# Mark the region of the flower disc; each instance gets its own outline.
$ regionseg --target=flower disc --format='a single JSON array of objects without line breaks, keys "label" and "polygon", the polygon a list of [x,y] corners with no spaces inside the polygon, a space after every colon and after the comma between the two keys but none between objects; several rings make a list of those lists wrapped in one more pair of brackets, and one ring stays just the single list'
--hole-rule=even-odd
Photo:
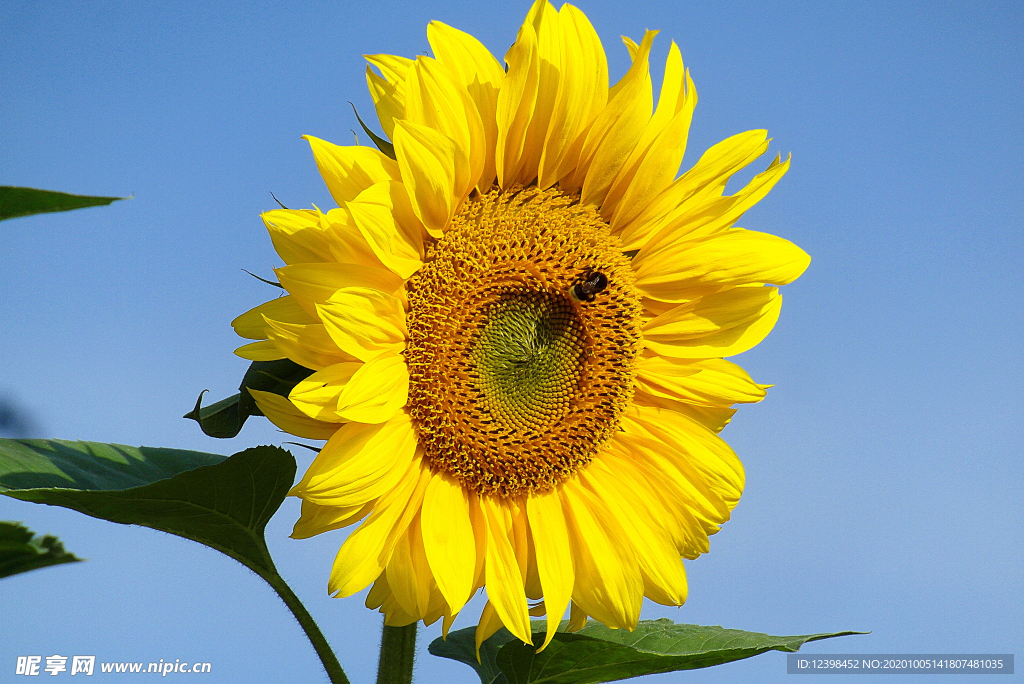
[{"label": "flower disc", "polygon": [[[425,267],[409,281],[408,344],[405,355],[410,372],[409,409],[427,457],[435,467],[448,472],[479,493],[511,494],[554,487],[592,459],[606,442],[633,396],[633,369],[640,343],[641,309],[628,259],[600,216],[591,208],[578,205],[577,198],[554,190],[530,188],[507,192],[494,191],[467,202],[429,254]],[[589,301],[579,299],[573,288],[594,272],[604,274],[608,284]]]}]

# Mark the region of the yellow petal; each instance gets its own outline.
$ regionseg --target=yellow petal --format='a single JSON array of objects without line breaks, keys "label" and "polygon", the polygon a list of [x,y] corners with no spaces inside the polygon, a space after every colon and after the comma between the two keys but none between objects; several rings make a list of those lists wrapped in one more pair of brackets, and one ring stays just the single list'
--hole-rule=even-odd
[{"label": "yellow petal", "polygon": [[364,504],[393,490],[406,474],[416,449],[416,437],[406,413],[398,414],[386,423],[374,425],[348,423],[338,429],[316,457],[303,477],[292,489],[290,494],[319,504],[345,507]]},{"label": "yellow petal", "polygon": [[499,617],[493,604],[489,600],[483,608],[482,613],[475,631],[475,640],[477,661],[480,662],[480,648],[482,644],[503,626],[501,618]]},{"label": "yellow petal", "polygon": [[560,496],[569,531],[569,537],[576,580],[572,599],[588,614],[612,628],[634,629],[638,620],[643,596],[643,582],[633,549],[620,525],[603,502],[599,501],[573,478],[561,485]]},{"label": "yellow petal", "polygon": [[473,593],[474,572],[476,565],[476,547],[473,527],[471,522],[469,498],[462,484],[444,472],[435,476],[428,485],[424,497],[421,519],[424,548],[431,572],[452,614],[459,612]]},{"label": "yellow petal", "polygon": [[460,198],[456,197],[456,145],[450,138],[430,128],[403,120],[395,123],[394,143],[403,182],[407,189],[414,213],[433,237],[441,236],[456,208],[456,203]]},{"label": "yellow petal", "polygon": [[294,539],[305,539],[325,532],[343,528],[356,523],[370,513],[375,502],[370,502],[361,506],[342,507],[324,506],[307,501],[301,501],[301,516],[295,524],[290,537]]},{"label": "yellow petal", "polygon": [[545,615],[546,611],[543,600],[544,592],[540,579],[537,565],[536,552],[529,526],[529,522],[527,517],[525,500],[523,500],[519,515],[522,522],[522,529],[527,532],[527,561],[525,565],[524,586],[525,592],[530,604],[530,617],[536,617]]},{"label": "yellow petal", "polygon": [[[377,579],[367,596],[367,608],[380,607],[380,612],[385,613],[385,626],[406,626],[421,619],[427,627],[443,616],[449,624],[454,617],[446,615],[447,607],[442,596],[430,579],[429,571],[425,568],[421,571],[422,563],[422,554],[414,546],[410,555],[412,566],[416,568],[415,582],[426,581],[429,585],[427,591],[428,599],[426,609],[421,612],[419,607],[415,608],[417,615],[410,615],[399,603],[386,580],[386,573]],[[416,586],[417,594],[425,588]],[[411,543],[414,543],[418,535],[410,538]]]},{"label": "yellow petal", "polygon": [[271,300],[249,310],[234,319],[231,324],[237,334],[242,337],[256,340],[267,339],[265,316],[278,321],[303,324],[315,322],[315,319],[305,312],[292,296],[285,296]]},{"label": "yellow petal", "polygon": [[602,214],[610,218],[613,232],[636,216],[672,183],[684,156],[692,114],[697,102],[696,91],[688,73],[684,68],[679,50],[674,41],[671,44],[658,106],[639,141],[613,182],[602,208]]},{"label": "yellow petal", "polygon": [[356,358],[340,350],[328,334],[324,325],[320,323],[300,324],[284,323],[265,317],[266,331],[270,340],[285,356],[301,366],[314,370],[320,370],[336,364],[356,361]]},{"label": "yellow petal", "polygon": [[661,398],[654,397],[652,404],[664,408],[669,408],[681,414],[686,415],[716,433],[720,433],[731,420],[737,409],[731,408],[698,406],[673,401],[665,399],[663,404],[657,404]]},{"label": "yellow petal", "polygon": [[[445,617],[446,619],[453,618],[449,613],[448,605],[432,578],[428,567],[422,553],[418,553],[417,558],[423,559],[417,567],[422,568],[421,576],[430,584],[428,607],[426,612],[422,619],[426,626],[430,626],[440,618]],[[446,635],[447,632],[442,625],[442,634]]]},{"label": "yellow petal", "polygon": [[369,586],[384,572],[398,538],[404,534],[421,505],[423,490],[430,476],[429,469],[424,467],[418,459],[402,472],[397,485],[380,499],[373,512],[362,524],[351,533],[340,549],[335,559],[328,586],[331,596],[344,597],[349,596]]},{"label": "yellow petal", "polygon": [[289,401],[304,415],[317,420],[338,423],[350,420],[338,415],[338,399],[348,382],[364,364],[356,362],[334,364],[316,372],[296,384],[289,394]]},{"label": "yellow petal", "polygon": [[617,220],[616,227],[625,250],[639,249],[653,235],[682,214],[698,211],[709,203],[721,196],[728,181],[735,172],[747,165],[766,151],[768,146],[767,131],[754,130],[730,137],[707,150],[693,167],[676,180],[648,204],[642,207],[639,216],[627,222]]},{"label": "yellow petal", "polygon": [[485,131],[479,114],[467,90],[458,83],[450,71],[431,58],[419,56],[408,74],[405,122],[427,127],[442,134],[454,143],[454,198],[456,204],[462,201],[477,183],[483,170],[485,158]]},{"label": "yellow petal", "polygon": [[506,628],[522,641],[528,644],[532,641],[527,602],[524,590],[523,578],[513,546],[508,536],[509,516],[505,502],[485,496],[482,501],[487,522],[487,539],[485,572],[488,598]]},{"label": "yellow petal", "polygon": [[702,240],[672,242],[653,250],[641,249],[632,262],[637,275],[637,287],[644,295],[665,301],[680,301],[687,298],[684,294],[686,288],[761,283],[784,285],[797,279],[810,264],[810,257],[792,242],[773,235],[736,228],[718,233]]},{"label": "yellow petal", "polygon": [[402,627],[407,626],[418,621],[418,617],[406,614],[397,603],[392,594],[389,598],[389,602],[382,609],[385,614],[384,624],[387,626],[398,627]]},{"label": "yellow petal", "polygon": [[352,220],[350,213],[346,208],[337,208],[320,215],[322,227],[328,238],[328,245],[334,261],[343,264],[352,264],[381,269],[387,269],[376,255]]},{"label": "yellow petal", "polygon": [[391,594],[391,591],[386,578],[386,571],[376,579],[367,594],[365,604],[367,608],[372,609],[380,608],[387,601]]},{"label": "yellow petal", "polygon": [[[696,103],[691,101],[695,96],[677,44],[672,40],[670,45],[657,107],[641,140],[640,149],[633,152],[630,157],[639,158],[648,144],[653,143],[668,128],[671,121],[681,112],[687,109],[692,110]],[[681,129],[677,132],[684,138],[688,135],[686,129]],[[676,174],[674,169],[671,174]]]},{"label": "yellow petal", "polygon": [[526,22],[533,25],[537,40],[538,77],[536,98],[529,124],[526,129],[518,179],[521,184],[528,184],[538,176],[538,164],[543,153],[549,125],[556,106],[562,65],[562,50],[558,11],[546,0],[535,0],[526,18]]},{"label": "yellow petal", "polygon": [[570,616],[569,623],[567,626],[567,631],[572,632],[578,631],[586,626],[588,618],[587,613],[575,603],[571,603],[570,608]]},{"label": "yellow petal", "polygon": [[250,343],[237,348],[234,352],[239,357],[252,361],[268,361],[284,359],[286,355],[278,349],[272,341],[266,340],[256,342]]},{"label": "yellow petal", "polygon": [[[625,435],[618,436],[617,442],[619,447],[632,455],[638,465],[644,468],[649,474],[649,479],[671,494],[671,500],[680,509],[686,508],[699,524],[717,529],[716,525],[729,519],[731,507],[711,485],[701,472],[682,454],[675,450],[675,443],[671,439],[666,443],[665,435],[633,416],[624,418],[622,424]],[[650,407],[634,406],[638,410],[646,410]]]},{"label": "yellow petal", "polygon": [[484,162],[477,188],[485,193],[495,181],[495,148],[497,137],[496,111],[498,95],[504,75],[502,67],[489,51],[474,37],[438,21],[432,21],[427,28],[428,40],[438,62],[448,68],[469,95],[476,106],[484,131]]},{"label": "yellow petal", "polygon": [[687,596],[687,584],[685,572],[678,552],[672,540],[659,520],[653,516],[648,504],[653,498],[653,492],[646,488],[635,487],[640,483],[630,481],[610,469],[599,459],[595,459],[580,474],[581,482],[608,506],[613,515],[622,525],[627,535],[627,539],[632,541],[643,580],[645,595],[663,605],[682,605]]},{"label": "yellow petal", "polygon": [[557,95],[538,168],[538,183],[541,188],[548,188],[576,167],[586,138],[586,131],[607,103],[608,77],[606,57],[600,40],[586,16],[572,5],[564,4],[558,12],[558,25],[561,45],[560,70]]},{"label": "yellow petal", "polygon": [[317,310],[317,305],[323,305],[339,289],[351,287],[372,288],[391,295],[397,295],[403,290],[404,279],[388,270],[368,267],[356,264],[315,263],[289,265],[275,270],[280,282],[300,306],[316,320],[320,320]]},{"label": "yellow petal", "polygon": [[640,405],[670,409],[688,416],[716,433],[721,432],[731,421],[738,409],[732,408],[704,406],[686,403],[660,396],[649,394],[643,390],[638,388],[634,395],[634,402]]},{"label": "yellow petal", "polygon": [[765,171],[757,175],[743,188],[733,195],[724,197],[710,196],[701,201],[688,202],[671,215],[662,228],[658,229],[642,248],[652,253],[667,247],[672,243],[683,240],[693,240],[718,233],[734,225],[744,212],[762,199],[788,170],[791,161],[781,163],[778,155]]},{"label": "yellow petal", "polygon": [[352,222],[380,262],[403,279],[407,279],[423,265],[423,228],[412,212],[412,208],[403,184],[393,181],[376,184],[366,189],[351,202],[346,203],[345,207],[349,212]]},{"label": "yellow petal", "polygon": [[282,209],[265,212],[261,215],[276,250],[286,264],[331,261],[332,257],[328,237],[321,225],[320,212],[315,210],[288,210]]},{"label": "yellow petal", "polygon": [[[657,409],[639,409],[643,420],[655,421],[657,431],[666,443],[672,443],[680,453],[685,453],[690,461],[708,480],[713,489],[723,497],[731,509],[740,498],[745,484],[745,473],[741,462],[729,445],[717,435],[687,416],[679,413]],[[645,410],[649,415],[644,416]]]},{"label": "yellow petal", "polygon": [[769,143],[766,130],[756,129],[732,136],[714,145],[705,152],[694,166],[673,183],[681,199],[697,194],[722,194],[729,179],[737,171],[746,166],[766,151]]},{"label": "yellow petal", "polygon": [[529,582],[529,567],[530,545],[529,524],[526,514],[524,497],[506,498],[507,509],[509,513],[509,533],[515,555],[519,565],[520,573],[523,578],[524,593]]},{"label": "yellow petal", "polygon": [[766,394],[766,386],[755,383],[741,367],[723,359],[683,360],[658,355],[638,359],[636,366],[636,386],[649,394],[706,406],[729,406],[735,403],[751,403],[760,401]]},{"label": "yellow petal", "polygon": [[413,61],[408,58],[396,55],[384,54],[376,54],[372,55],[363,55],[367,62],[381,70],[381,73],[388,82],[397,85],[401,85],[406,80],[408,71]]},{"label": "yellow petal", "polygon": [[320,440],[329,439],[338,428],[336,423],[319,421],[311,418],[299,410],[285,397],[268,392],[248,388],[259,409],[274,425],[288,433],[304,438]]},{"label": "yellow petal", "polygon": [[634,405],[623,419],[622,425],[624,432],[639,436],[633,441],[640,443],[642,435],[648,435],[663,445],[659,450],[659,457],[664,456],[680,474],[710,502],[714,504],[714,497],[703,490],[705,484],[710,488],[710,492],[722,498],[728,507],[724,511],[716,504],[723,521],[728,519],[728,513],[740,498],[745,482],[744,469],[734,451],[716,434],[691,418],[675,411]]},{"label": "yellow petal", "polygon": [[547,634],[544,642],[538,652],[544,650],[550,642],[558,628],[571,598],[575,579],[570,551],[568,530],[557,491],[530,494],[526,504],[535,551],[538,572],[544,595],[544,603],[547,614]]},{"label": "yellow petal", "polygon": [[454,621],[457,616],[450,613],[445,615],[442,624],[442,638],[446,640],[452,625],[453,625]]},{"label": "yellow petal", "polygon": [[610,187],[637,142],[650,118],[653,105],[653,95],[649,72],[648,58],[656,31],[647,31],[635,60],[621,82],[621,86],[595,120],[587,135],[577,172],[568,183],[568,187],[576,187],[582,182],[581,203],[601,206]]},{"label": "yellow petal", "polygon": [[391,557],[386,568],[387,581],[394,597],[403,611],[416,619],[423,619],[429,608],[431,574],[423,550],[423,545],[420,528],[420,515],[415,515],[406,533],[398,537]]},{"label": "yellow petal", "polygon": [[404,80],[401,87],[389,82],[377,74],[368,66],[366,70],[366,76],[368,89],[373,100],[380,124],[387,138],[392,139],[396,119],[401,121],[405,116]]},{"label": "yellow petal", "polygon": [[483,588],[486,582],[485,568],[488,528],[487,518],[484,510],[481,496],[475,493],[469,493],[470,517],[474,533],[476,553],[476,566],[474,572],[473,591]]},{"label": "yellow petal", "polygon": [[389,420],[407,403],[409,384],[409,373],[404,360],[401,356],[384,355],[362,364],[346,383],[337,400],[337,415],[346,420],[367,423],[381,423]]},{"label": "yellow petal", "polygon": [[395,354],[404,349],[406,334],[404,305],[400,299],[375,289],[364,287],[339,288],[324,304],[317,306],[318,313],[329,335],[341,350],[363,361],[368,361],[382,354]]},{"label": "yellow petal", "polygon": [[643,328],[645,345],[658,354],[676,358],[706,358],[732,356],[744,352],[760,343],[769,333],[777,321],[783,300],[776,287],[740,287],[705,296],[677,307],[647,322]]},{"label": "yellow petal", "polygon": [[375,183],[399,179],[399,168],[395,161],[390,159],[374,148],[359,146],[342,147],[308,135],[303,137],[310,143],[317,166],[332,196],[340,207],[345,202],[353,200],[358,194]]},{"label": "yellow petal", "polygon": [[602,455],[602,461],[625,482],[629,481],[633,490],[646,492],[637,503],[641,510],[646,510],[649,518],[658,521],[670,536],[679,555],[684,558],[693,559],[709,550],[708,534],[703,523],[696,516],[686,493],[674,485],[673,480],[642,457],[632,454],[630,448],[624,447],[621,436],[612,439]]},{"label": "yellow petal", "polygon": [[[622,35],[621,39],[628,51],[631,62],[635,62],[640,51],[640,46],[633,39],[626,35]],[[610,88],[609,96],[609,100],[613,99],[614,97],[622,88],[627,82],[627,78],[622,78]]]},{"label": "yellow petal", "polygon": [[516,40],[504,58],[508,66],[498,97],[496,115],[498,133],[495,156],[496,170],[499,186],[505,189],[516,183],[522,165],[526,135],[537,100],[540,67],[536,32],[531,22],[526,22],[521,26]]}]

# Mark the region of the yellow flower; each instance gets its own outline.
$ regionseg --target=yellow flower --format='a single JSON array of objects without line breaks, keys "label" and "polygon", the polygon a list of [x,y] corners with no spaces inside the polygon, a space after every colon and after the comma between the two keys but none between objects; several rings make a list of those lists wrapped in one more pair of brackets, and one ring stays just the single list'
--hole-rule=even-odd
[{"label": "yellow flower", "polygon": [[725,358],[750,349],[769,333],[781,310],[777,286],[796,280],[810,262],[804,251],[782,238],[733,226],[745,210],[760,200],[789,168],[777,158],[736,194],[724,195],[728,178],[767,150],[766,131],[743,132],[714,146],[677,179],[697,94],[675,43],[671,43],[656,109],[648,66],[654,30],[637,43],[625,38],[633,66],[609,88],[604,49],[581,10],[536,1],[501,65],[474,37],[436,21],[426,29],[435,57],[368,56],[367,78],[383,130],[394,144],[394,159],[368,147],[341,147],[307,136],[318,167],[339,209],[274,210],[262,216],[285,266],[276,272],[288,295],[263,304],[233,321],[239,335],[256,340],[236,352],[251,360],[289,359],[316,372],[285,397],[253,391],[264,414],[289,433],[328,441],[292,493],[303,501],[293,537],[302,538],[360,523],[341,547],[330,575],[330,593],[346,597],[372,585],[366,604],[383,612],[391,626],[444,618],[445,631],[476,590],[485,587],[489,599],[479,622],[478,641],[503,625],[524,642],[530,640],[529,615],[548,615],[547,644],[567,608],[574,627],[591,616],[613,628],[634,628],[644,596],[663,605],[681,605],[688,591],[682,560],[698,557],[737,503],[745,483],[742,465],[718,434],[740,403],[761,401],[766,389]]}]

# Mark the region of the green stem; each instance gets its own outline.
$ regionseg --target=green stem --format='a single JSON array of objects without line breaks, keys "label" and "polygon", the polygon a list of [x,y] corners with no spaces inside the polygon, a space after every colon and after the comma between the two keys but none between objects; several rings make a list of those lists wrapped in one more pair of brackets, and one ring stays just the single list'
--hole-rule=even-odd
[{"label": "green stem", "polygon": [[321,661],[332,684],[351,684],[348,679],[334,653],[312,617],[298,598],[280,575],[276,573],[264,573],[259,574],[270,584],[293,614],[308,637]]},{"label": "green stem", "polygon": [[414,622],[408,626],[400,627],[383,626],[377,680],[377,684],[411,684],[415,652],[417,627],[418,623]]}]

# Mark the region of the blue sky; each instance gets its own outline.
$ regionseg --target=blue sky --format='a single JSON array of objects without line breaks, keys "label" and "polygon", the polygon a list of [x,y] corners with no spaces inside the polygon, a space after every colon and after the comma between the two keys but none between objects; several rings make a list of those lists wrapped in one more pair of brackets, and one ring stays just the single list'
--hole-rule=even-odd
[{"label": "blue sky", "polygon": [[[714,142],[744,130],[766,127],[774,138],[770,154],[793,152],[792,171],[739,225],[791,238],[814,257],[809,271],[785,292],[781,321],[765,343],[736,359],[759,381],[776,385],[762,404],[744,407],[723,434],[747,466],[747,492],[707,556],[688,564],[690,599],[681,610],[646,605],[644,615],[787,635],[850,629],[873,633],[805,647],[808,653],[1024,653],[1024,506],[1022,502],[1024,195],[1024,6],[1017,2],[785,2],[580,2],[606,44],[613,79],[624,73],[628,57],[617,36],[657,27],[655,83],[671,38],[678,42],[700,95],[684,167]],[[274,206],[271,190],[289,207],[333,206],[301,134],[349,145],[356,125],[348,100],[372,120],[361,54],[384,52],[412,56],[426,49],[425,24],[435,18],[477,35],[498,56],[509,46],[529,5],[458,2],[293,3],[6,2],[0,17],[0,183],[135,198],[107,207],[0,223],[3,264],[0,280],[0,396],[24,409],[41,436],[234,452],[250,445],[288,441],[264,421],[253,420],[234,441],[213,441],[182,417],[204,388],[216,399],[233,393],[247,364],[230,353],[238,344],[228,322],[274,294],[240,269],[266,275],[279,264],[257,214]],[[96,654],[99,660],[209,660],[217,682],[326,681],[304,636],[271,590],[237,563],[199,545],[149,530],[111,525],[67,511],[2,499],[0,519],[22,520],[36,531],[57,534],[86,562],[27,574],[0,582],[0,605],[8,628],[0,645],[0,673],[12,674],[17,655]],[[299,542],[287,538],[299,506],[289,499],[268,528],[268,542],[282,573],[313,612],[354,682],[372,681],[380,619],[357,598],[327,598],[326,576],[345,531]],[[712,670],[651,677],[651,682],[772,682],[785,680],[785,655],[772,653]],[[422,630],[418,681],[476,682],[469,668],[425,654],[437,626]],[[474,603],[456,625],[470,626],[480,606]],[[311,458],[296,449],[301,469]]]}]

